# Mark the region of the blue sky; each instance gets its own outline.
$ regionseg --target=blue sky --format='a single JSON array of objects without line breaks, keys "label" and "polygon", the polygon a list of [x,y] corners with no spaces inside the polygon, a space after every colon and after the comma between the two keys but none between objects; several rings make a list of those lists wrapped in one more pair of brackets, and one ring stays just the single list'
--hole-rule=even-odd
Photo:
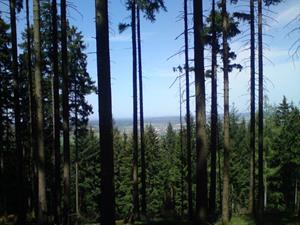
[{"label": "blue sky", "polygon": [[[168,12],[159,12],[155,24],[142,19],[142,39],[144,83],[144,111],[146,117],[179,115],[179,99],[178,84],[170,87],[178,73],[174,73],[172,68],[184,62],[183,55],[179,55],[167,60],[172,55],[183,48],[183,38],[175,39],[183,30],[183,21],[178,21],[183,9],[183,0],[165,0]],[[265,93],[272,104],[280,102],[283,95],[296,104],[300,104],[300,57],[292,59],[289,53],[289,49],[293,42],[300,36],[300,32],[288,35],[289,31],[295,27],[296,23],[288,24],[300,11],[300,0],[286,0],[279,5],[271,7],[272,12],[265,10],[266,14],[275,18],[266,20],[270,26],[265,26],[264,31],[269,35],[264,37],[265,49],[264,71],[265,77]],[[130,30],[119,35],[118,30],[118,22],[129,22],[129,13],[125,8],[125,0],[109,0],[110,35],[111,60],[112,82],[113,112],[114,118],[124,118],[132,116],[132,90],[131,35]],[[241,72],[234,71],[230,75],[230,102],[241,112],[249,112],[249,71],[247,67],[249,63],[246,59],[249,55],[247,38],[241,38],[249,33],[247,24],[241,25],[242,35],[232,40],[232,47],[238,54],[237,62],[241,63],[246,68]],[[95,47],[94,0],[69,0],[76,9],[69,7],[68,14],[71,24],[75,25],[82,31],[88,46],[88,71],[95,81],[97,80]],[[223,87],[221,70],[218,75],[219,111],[222,112]],[[94,106],[94,114],[90,117],[95,120],[98,116],[97,95],[90,95],[87,100]],[[207,112],[210,105],[210,81],[206,81]],[[249,10],[244,1],[238,6],[230,6],[229,10]],[[210,8],[210,1],[204,0],[205,15]],[[194,46],[191,33],[190,38],[190,47]],[[194,99],[191,97],[191,105],[194,112]],[[204,55],[210,56],[209,47]],[[192,2],[189,2],[189,9],[192,10]],[[18,28],[22,30],[22,18],[20,24]],[[191,74],[191,83],[193,82],[193,74]],[[210,62],[208,60],[205,65],[209,66]],[[192,95],[194,88],[191,84]],[[191,58],[194,56],[190,51]],[[22,14],[18,17],[23,18]]]}]

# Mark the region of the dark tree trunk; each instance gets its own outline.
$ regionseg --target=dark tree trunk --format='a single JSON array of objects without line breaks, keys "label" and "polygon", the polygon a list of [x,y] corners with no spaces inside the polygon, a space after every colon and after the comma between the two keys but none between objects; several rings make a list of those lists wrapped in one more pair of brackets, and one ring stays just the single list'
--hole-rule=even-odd
[{"label": "dark tree trunk", "polygon": [[181,216],[185,215],[184,214],[184,178],[184,171],[185,163],[184,158],[183,141],[183,131],[182,114],[182,97],[181,82],[181,78],[179,75],[179,95],[180,113],[180,144],[181,162]]},{"label": "dark tree trunk", "polygon": [[141,40],[141,33],[140,14],[140,10],[138,6],[137,8],[137,32],[138,52],[138,57],[139,77],[139,93],[140,113],[140,131],[141,163],[141,211],[144,216],[146,215],[147,206],[146,203],[146,170],[145,153],[144,132],[144,121],[143,100],[143,76],[142,69]]},{"label": "dark tree trunk", "polygon": [[218,157],[218,176],[219,190],[219,194],[218,192],[219,198],[219,208],[220,206],[219,210],[222,211],[222,204],[223,206],[222,201],[222,181],[221,170],[222,172],[221,163],[221,153],[220,148],[217,155]]},{"label": "dark tree trunk", "polygon": [[[3,113],[4,108],[3,106],[2,97],[3,95],[2,88],[0,88],[0,181],[3,182],[1,186],[0,184],[0,203],[1,201],[0,208],[0,215],[2,215],[3,214],[5,210],[4,201],[5,201],[4,194],[5,194],[4,189],[5,182],[4,179],[4,140],[4,132],[5,126],[4,128]],[[0,66],[0,74],[2,74],[2,71]],[[1,86],[2,84],[0,82],[0,84]],[[1,79],[0,81],[1,82]]]},{"label": "dark tree trunk", "polygon": [[75,139],[75,202],[76,218],[76,222],[77,224],[80,217],[79,202],[79,170],[78,165],[79,167],[78,148],[78,101],[77,84],[78,86],[77,81],[75,77],[74,92],[75,95],[74,100],[75,104],[75,129],[74,133]]},{"label": "dark tree trunk", "polygon": [[252,153],[252,157],[250,157],[250,178],[249,199],[249,203],[248,207],[249,211],[250,214],[254,214],[255,208],[255,29],[254,22],[255,24],[254,17],[254,0],[250,0],[250,101],[251,107],[250,105],[251,110],[250,114],[250,152]]},{"label": "dark tree trunk", "polygon": [[17,180],[18,194],[17,192],[18,198],[18,219],[17,224],[24,224],[26,219],[25,198],[24,175],[23,149],[22,145],[21,136],[20,104],[19,99],[20,95],[19,94],[19,84],[18,53],[17,38],[16,15],[16,0],[9,0],[10,14],[11,33],[12,53],[12,63],[13,77],[14,99],[14,105],[15,127],[15,136],[16,148],[17,162],[18,160],[17,167]]},{"label": "dark tree trunk", "polygon": [[29,169],[28,174],[29,184],[31,185],[32,189],[28,194],[29,204],[29,209],[32,214],[34,209],[34,208],[37,204],[35,196],[36,191],[35,178],[35,172],[34,172],[36,167],[35,165],[34,154],[37,150],[36,145],[36,141],[35,139],[36,135],[35,130],[36,132],[35,125],[35,116],[34,112],[35,108],[33,88],[32,64],[32,45],[31,40],[30,29],[29,0],[26,0],[26,25],[27,31],[26,35],[27,43],[27,62],[28,84],[29,107],[30,125],[29,123],[30,129],[30,147],[29,162],[28,160],[29,165],[28,167]]},{"label": "dark tree trunk", "polygon": [[206,224],[207,218],[207,209],[208,205],[207,192],[207,154],[208,152],[206,128],[205,100],[205,87],[204,64],[204,51],[203,28],[203,17],[202,0],[194,0],[194,43],[195,76],[195,83],[196,105],[196,153],[197,157],[196,168],[196,220],[197,224]]},{"label": "dark tree trunk", "polygon": [[212,0],[212,19],[211,23],[212,31],[212,64],[211,73],[212,71],[211,77],[212,81],[211,88],[211,94],[212,98],[211,103],[211,140],[210,144],[211,158],[211,163],[210,182],[209,205],[209,212],[211,217],[214,218],[216,214],[216,162],[216,158],[218,143],[218,121],[217,98],[217,41],[215,25],[215,0]]},{"label": "dark tree trunk", "polygon": [[131,10],[131,18],[132,40],[132,54],[133,60],[132,58],[133,64],[133,149],[132,170],[132,174],[133,190],[132,195],[133,193],[133,215],[134,219],[139,217],[139,204],[138,181],[138,111],[137,106],[138,108],[137,89],[137,58],[136,35],[136,1],[132,0],[131,5],[132,3]]},{"label": "dark tree trunk", "polygon": [[52,12],[52,55],[53,75],[52,103],[53,135],[52,156],[53,178],[53,203],[54,223],[59,225],[60,221],[60,201],[61,189],[60,182],[61,184],[60,171],[60,118],[59,89],[59,85],[58,62],[58,44],[57,11],[57,0],[52,0],[52,4],[51,8]]},{"label": "dark tree trunk", "polygon": [[47,212],[46,189],[45,158],[44,135],[43,129],[44,127],[43,114],[42,79],[42,71],[41,73],[42,66],[41,49],[40,26],[40,6],[38,0],[33,0],[34,26],[34,42],[35,64],[35,79],[34,77],[35,83],[35,92],[36,114],[36,129],[37,151],[38,149],[37,158],[38,184],[38,224],[44,224],[47,219]]},{"label": "dark tree trunk", "polygon": [[222,24],[223,30],[223,62],[224,84],[224,155],[223,178],[223,194],[222,221],[223,225],[229,225],[229,209],[230,205],[229,200],[230,190],[229,172],[230,162],[229,153],[230,149],[229,142],[229,90],[228,67],[228,58],[229,50],[227,37],[228,25],[228,16],[226,6],[226,0],[222,0],[222,20],[223,26]]},{"label": "dark tree trunk", "polygon": [[192,171],[191,150],[191,129],[190,108],[190,97],[189,76],[189,53],[188,32],[188,5],[187,0],[184,0],[184,31],[185,53],[185,63],[186,93],[186,123],[187,129],[186,136],[186,140],[187,162],[187,175],[188,197],[188,216],[191,221],[193,217],[193,216],[192,185]]},{"label": "dark tree trunk", "polygon": [[66,8],[66,0],[61,0],[61,29],[62,63],[62,69],[63,91],[63,140],[64,162],[63,171],[64,199],[63,222],[64,225],[70,225],[70,153],[69,132],[69,93],[68,89],[69,85],[68,86],[69,81],[68,76],[68,64],[67,41],[67,31]]},{"label": "dark tree trunk", "polygon": [[109,225],[115,225],[115,199],[114,176],[114,166],[113,137],[112,114],[111,85],[110,64],[109,41],[109,32],[108,9],[108,4],[107,0],[96,0],[96,29],[97,51],[97,60],[98,82],[98,89],[101,90],[101,94],[98,94],[99,114],[100,139],[101,165],[101,172],[100,176],[101,180],[100,213],[100,224]]},{"label": "dark tree trunk", "polygon": [[259,110],[258,115],[258,201],[259,221],[262,225],[263,221],[264,205],[264,197],[263,168],[263,56],[262,23],[262,0],[258,0],[258,65],[259,87],[259,101],[258,106]]}]

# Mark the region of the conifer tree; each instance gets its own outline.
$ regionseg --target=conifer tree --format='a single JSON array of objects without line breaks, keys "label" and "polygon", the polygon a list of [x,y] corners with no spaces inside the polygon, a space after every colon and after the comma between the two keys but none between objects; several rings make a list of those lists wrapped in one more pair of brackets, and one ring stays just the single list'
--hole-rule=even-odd
[{"label": "conifer tree", "polygon": [[37,148],[38,152],[37,157],[38,182],[38,220],[39,224],[44,224],[47,220],[47,213],[46,186],[45,156],[44,136],[43,127],[44,129],[43,115],[43,109],[42,86],[42,67],[41,48],[40,25],[40,4],[38,0],[34,0],[33,10],[34,18],[34,50],[35,56],[34,79],[35,83],[34,88],[35,86],[35,92],[36,120],[36,127],[37,133],[36,131]]},{"label": "conifer tree", "polygon": [[108,0],[96,0],[96,31],[97,53],[98,88],[102,93],[98,95],[99,113],[100,150],[101,170],[100,174],[101,180],[100,217],[100,223],[107,225],[115,225],[115,199],[114,176],[114,168],[113,135],[112,114],[111,91],[110,59],[109,46],[109,35],[108,12]]}]

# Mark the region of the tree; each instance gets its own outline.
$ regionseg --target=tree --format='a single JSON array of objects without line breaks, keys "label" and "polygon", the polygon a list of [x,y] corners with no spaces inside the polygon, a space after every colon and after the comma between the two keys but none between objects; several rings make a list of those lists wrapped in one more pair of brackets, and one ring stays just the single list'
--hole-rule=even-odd
[{"label": "tree", "polygon": [[10,35],[8,31],[10,26],[4,20],[1,14],[0,15],[0,72],[1,73],[0,80],[0,177],[3,184],[0,188],[0,198],[1,204],[0,209],[0,213],[6,212],[7,208],[7,199],[10,197],[7,197],[8,193],[7,194],[9,184],[8,183],[6,171],[7,171],[7,164],[5,160],[6,156],[10,151],[10,142],[11,136],[12,118],[9,113],[13,106],[13,86],[11,77],[12,75],[11,51],[10,47],[11,41]]},{"label": "tree", "polygon": [[102,94],[98,94],[99,114],[100,142],[100,146],[101,154],[100,158],[101,162],[101,171],[100,175],[101,179],[100,211],[101,213],[100,220],[100,224],[115,225],[115,200],[114,177],[114,167],[113,136],[112,118],[111,87],[110,64],[109,41],[108,10],[108,4],[107,0],[96,0],[96,31],[97,53],[98,88]]},{"label": "tree", "polygon": [[258,115],[258,219],[260,224],[264,223],[263,222],[264,202],[264,195],[263,166],[263,56],[262,23],[262,0],[258,0],[258,70],[259,84]]},{"label": "tree", "polygon": [[30,126],[30,154],[29,154],[32,159],[31,160],[32,162],[30,166],[30,162],[30,158],[28,163],[30,169],[27,170],[28,174],[28,176],[32,184],[32,189],[30,193],[30,196],[27,197],[31,199],[31,203],[30,210],[33,210],[33,206],[36,201],[34,190],[36,188],[33,181],[36,180],[33,171],[35,170],[36,166],[35,160],[33,160],[33,158],[37,151],[36,147],[36,143],[35,136],[36,138],[35,119],[35,115],[34,110],[35,112],[34,91],[34,86],[33,84],[34,82],[32,74],[32,35],[31,31],[29,13],[30,15],[29,8],[29,0],[26,0],[26,25],[27,33],[26,31],[27,45],[27,65],[26,70],[27,68],[28,84],[28,92],[29,110],[30,122],[29,120]]},{"label": "tree", "polygon": [[23,175],[24,166],[23,161],[23,150],[21,136],[20,134],[21,128],[19,97],[19,75],[18,56],[17,39],[16,16],[16,9],[19,10],[16,0],[9,0],[10,16],[11,31],[12,49],[12,67],[14,80],[13,84],[14,88],[14,103],[15,125],[15,132],[16,152],[18,163],[17,167],[17,171],[18,189],[19,187],[18,194],[18,224],[24,223],[26,219],[25,204],[24,182]]},{"label": "tree", "polygon": [[61,191],[60,159],[60,115],[59,92],[59,86],[58,49],[58,44],[57,11],[57,5],[56,0],[52,0],[51,8],[52,16],[51,15],[52,21],[51,27],[52,31],[52,55],[51,53],[52,59],[53,70],[52,85],[52,103],[53,135],[52,156],[53,178],[53,204],[54,222],[59,225],[60,221],[60,199]]},{"label": "tree", "polygon": [[228,17],[226,4],[226,0],[222,0],[222,14],[223,26],[222,24],[223,30],[223,64],[224,86],[224,154],[223,177],[223,198],[222,203],[223,201],[222,212],[222,221],[223,225],[229,225],[229,199],[230,201],[229,194],[230,196],[229,189],[230,182],[229,179],[229,159],[230,161],[229,154],[230,149],[229,142],[230,142],[229,137],[229,90],[228,67],[229,61],[228,57],[229,51],[227,36],[228,28]]},{"label": "tree", "polygon": [[254,18],[255,20],[254,9],[254,0],[250,0],[250,112],[250,152],[252,152],[251,164],[250,171],[250,179],[249,200],[249,212],[253,214],[255,209],[255,154],[255,101],[255,26],[254,22],[255,24]]},{"label": "tree", "polygon": [[67,32],[66,9],[66,0],[62,0],[61,3],[61,40],[62,62],[61,60],[62,66],[63,98],[62,106],[63,104],[63,145],[64,159],[63,174],[64,196],[63,225],[70,225],[70,155],[69,132],[69,102],[68,79],[68,67],[68,63],[67,40]]},{"label": "tree", "polygon": [[207,145],[207,138],[205,126],[206,126],[205,103],[205,88],[204,65],[204,51],[203,28],[203,19],[202,4],[202,0],[193,0],[194,16],[194,45],[195,77],[196,110],[196,155],[197,159],[196,164],[196,221],[200,224],[205,224],[207,219],[207,152],[208,154]]},{"label": "tree", "polygon": [[45,157],[44,136],[43,127],[44,129],[43,114],[43,110],[42,87],[42,76],[41,69],[42,65],[41,52],[40,24],[40,5],[38,0],[34,0],[33,10],[34,16],[34,45],[35,61],[34,76],[35,86],[34,84],[35,90],[35,99],[36,113],[35,111],[36,117],[36,135],[38,155],[37,159],[38,179],[38,220],[40,224],[46,223],[47,209],[46,190]]},{"label": "tree", "polygon": [[218,121],[217,98],[217,52],[218,42],[217,44],[216,22],[215,1],[213,0],[212,3],[211,20],[212,42],[212,51],[211,49],[212,54],[211,81],[211,94],[212,98],[211,103],[211,134],[210,138],[211,138],[210,142],[211,162],[210,182],[209,203],[209,212],[211,217],[215,217],[216,209],[216,158],[218,142]]},{"label": "tree", "polygon": [[186,92],[186,130],[187,128],[186,137],[187,159],[187,168],[188,172],[187,176],[188,192],[188,215],[190,220],[192,220],[193,215],[193,211],[192,190],[192,173],[191,168],[192,164],[191,159],[191,130],[190,109],[190,91],[189,84],[190,86],[189,77],[189,49],[188,28],[188,4],[187,0],[184,0],[184,38],[185,66],[185,76],[186,82],[185,80]]},{"label": "tree", "polygon": [[146,182],[145,153],[144,132],[144,117],[143,96],[143,80],[142,63],[142,59],[141,38],[141,32],[140,11],[140,4],[138,4],[137,7],[137,35],[138,53],[138,57],[139,87],[139,95],[140,117],[140,141],[141,163],[141,211],[143,215],[146,215],[147,206],[146,201]]},{"label": "tree", "polygon": [[132,69],[133,75],[133,149],[132,170],[133,192],[132,191],[133,197],[133,219],[139,218],[139,203],[138,180],[138,111],[137,82],[137,58],[136,35],[136,1],[132,0],[132,2],[130,2],[131,6],[131,21],[132,43],[132,63],[133,71]]}]

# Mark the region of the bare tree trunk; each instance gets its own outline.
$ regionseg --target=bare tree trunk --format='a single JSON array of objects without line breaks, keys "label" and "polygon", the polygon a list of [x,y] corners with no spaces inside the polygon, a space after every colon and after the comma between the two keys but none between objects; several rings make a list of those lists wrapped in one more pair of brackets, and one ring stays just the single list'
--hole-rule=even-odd
[{"label": "bare tree trunk", "polygon": [[111,90],[110,60],[109,45],[109,32],[108,9],[108,4],[107,0],[96,0],[96,29],[97,51],[97,60],[98,82],[98,89],[101,90],[101,94],[98,94],[99,114],[100,139],[101,165],[101,187],[100,210],[100,224],[107,225],[115,225],[115,198],[114,175],[114,168],[113,135],[112,115]]},{"label": "bare tree trunk", "polygon": [[215,25],[215,0],[212,0],[212,19],[211,23],[212,31],[212,67],[211,71],[212,71],[211,77],[212,81],[211,88],[211,94],[212,98],[211,103],[211,140],[210,144],[211,158],[211,163],[210,182],[209,205],[209,212],[211,217],[214,218],[216,214],[216,158],[218,143],[218,121],[217,98],[217,41]]},{"label": "bare tree trunk", "polygon": [[38,0],[33,0],[34,25],[34,40],[35,64],[35,70],[34,68],[35,74],[35,92],[36,114],[36,136],[38,152],[37,157],[38,182],[38,224],[44,224],[47,220],[47,212],[46,189],[45,159],[44,134],[43,130],[44,126],[43,115],[43,106],[42,83],[42,75],[41,71],[42,67],[41,48],[40,27],[40,6]]},{"label": "bare tree trunk", "polygon": [[183,132],[182,115],[182,97],[181,82],[181,78],[179,75],[179,95],[180,113],[180,144],[181,162],[181,216],[185,215],[184,214],[184,159],[183,142]]},{"label": "bare tree trunk", "polygon": [[227,37],[228,23],[228,16],[226,6],[226,0],[222,0],[222,20],[223,26],[222,24],[223,30],[223,62],[224,84],[224,155],[223,178],[223,196],[222,219],[222,225],[229,225],[229,208],[230,206],[229,201],[230,189],[229,172],[230,162],[229,153],[230,149],[229,142],[229,90],[228,67],[228,58],[229,50]]},{"label": "bare tree trunk", "polygon": [[136,35],[136,1],[132,0],[131,5],[132,3],[131,10],[131,20],[132,36],[132,40],[133,74],[133,152],[132,167],[133,195],[133,215],[134,219],[138,218],[139,216],[139,204],[138,181],[138,111],[137,106],[138,108],[137,101],[138,103],[137,96],[137,58]]},{"label": "bare tree trunk", "polygon": [[248,207],[249,213],[254,215],[255,213],[255,29],[254,22],[255,24],[254,17],[254,0],[250,0],[250,109],[250,144],[250,152],[252,153],[252,157],[250,157],[250,178],[249,199],[249,203]]},{"label": "bare tree trunk", "polygon": [[194,0],[194,43],[195,76],[195,83],[196,105],[196,154],[197,158],[196,165],[196,220],[197,224],[206,224],[207,218],[207,209],[208,205],[207,192],[207,158],[208,148],[206,130],[205,91],[204,59],[204,51],[203,28],[203,17],[202,0]]},{"label": "bare tree trunk", "polygon": [[36,143],[35,136],[36,138],[35,129],[35,116],[34,112],[35,108],[34,98],[33,87],[32,66],[32,47],[30,31],[29,4],[29,0],[26,0],[26,27],[27,31],[26,35],[27,41],[27,62],[28,84],[28,91],[29,101],[30,131],[30,149],[29,164],[28,169],[29,167],[28,174],[29,184],[31,184],[32,188],[32,190],[30,190],[30,194],[28,195],[29,201],[29,210],[33,215],[34,205],[36,205],[35,198],[35,177],[34,175],[35,161],[33,157],[35,152],[37,151],[36,147]]},{"label": "bare tree trunk", "polygon": [[219,191],[219,203],[220,209],[218,210],[222,211],[222,204],[223,206],[222,201],[222,184],[221,169],[222,171],[221,164],[221,153],[219,149],[218,154],[218,175]]},{"label": "bare tree trunk", "polygon": [[[5,195],[4,188],[5,183],[4,178],[4,138],[4,130],[3,111],[2,112],[3,107],[2,98],[3,94],[2,92],[2,88],[0,88],[0,178],[1,182],[3,182],[0,186],[0,215],[3,215],[4,210],[5,212],[4,199],[4,193]],[[2,74],[2,71],[0,66],[0,74]],[[0,81],[0,85],[2,85],[1,79]]]},{"label": "bare tree trunk", "polygon": [[144,120],[143,99],[143,76],[142,69],[141,40],[141,35],[140,14],[140,10],[138,6],[137,8],[137,35],[138,49],[138,53],[139,81],[139,93],[140,113],[140,131],[141,163],[141,210],[143,215],[145,216],[147,211],[146,196],[146,170],[145,153],[144,132]]},{"label": "bare tree trunk", "polygon": [[78,159],[78,136],[78,101],[77,96],[78,98],[77,89],[77,81],[75,77],[75,82],[74,86],[75,86],[74,90],[75,94],[75,199],[76,217],[76,222],[77,224],[80,217],[79,198],[79,179],[78,181],[79,176]]},{"label": "bare tree trunk", "polygon": [[19,90],[19,84],[18,53],[17,38],[16,15],[15,11],[16,9],[16,0],[9,0],[10,14],[11,32],[12,54],[12,63],[13,77],[14,99],[14,105],[15,127],[15,136],[16,148],[17,162],[18,160],[17,167],[17,178],[18,194],[17,192],[18,198],[18,219],[17,224],[21,224],[25,223],[26,218],[25,199],[24,175],[23,171],[25,167],[24,168],[23,156],[24,156],[21,138],[21,126],[20,113]]},{"label": "bare tree trunk", "polygon": [[263,217],[264,209],[263,205],[264,199],[264,189],[263,178],[264,174],[263,167],[263,56],[262,23],[262,0],[258,0],[258,64],[259,70],[258,74],[259,78],[259,101],[258,108],[259,106],[258,119],[258,173],[258,199],[259,223],[263,224]]},{"label": "bare tree trunk", "polygon": [[70,225],[70,154],[69,131],[69,94],[68,85],[69,81],[68,76],[68,64],[67,41],[67,31],[66,8],[66,0],[61,0],[61,29],[62,63],[62,69],[63,91],[63,140],[64,162],[63,171],[64,199],[63,222],[64,225]]},{"label": "bare tree trunk", "polygon": [[61,181],[60,174],[60,117],[59,91],[59,85],[58,62],[58,48],[57,13],[57,0],[52,0],[51,10],[52,12],[52,57],[53,73],[53,77],[52,84],[53,82],[52,97],[52,110],[53,116],[52,114],[53,124],[53,138],[52,153],[53,185],[53,202],[54,224],[60,224],[60,202],[61,188],[60,183]]},{"label": "bare tree trunk", "polygon": [[185,53],[185,63],[186,93],[186,124],[187,128],[186,133],[187,131],[186,138],[187,162],[187,173],[188,195],[188,216],[191,221],[193,217],[193,216],[192,185],[192,171],[191,150],[191,129],[190,108],[190,97],[189,76],[189,52],[188,31],[188,5],[187,0],[184,0],[184,31]]}]

